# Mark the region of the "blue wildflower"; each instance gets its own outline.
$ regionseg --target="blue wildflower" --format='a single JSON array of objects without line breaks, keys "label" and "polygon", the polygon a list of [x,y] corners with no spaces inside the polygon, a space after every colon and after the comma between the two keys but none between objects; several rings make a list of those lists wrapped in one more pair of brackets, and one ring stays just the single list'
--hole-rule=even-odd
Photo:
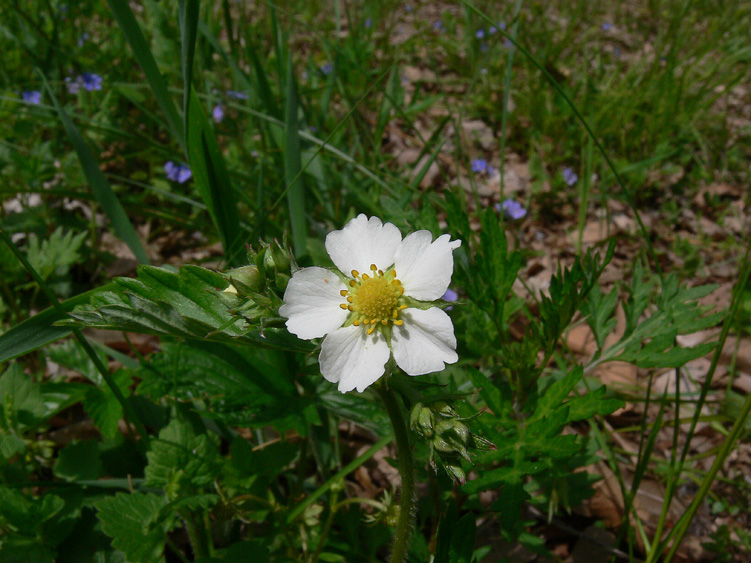
[{"label": "blue wildflower", "polygon": [[[453,301],[451,302],[457,301],[459,296],[457,292],[449,288],[444,294],[441,299],[445,300],[446,301]],[[450,307],[446,307],[446,310],[452,310],[454,306],[448,306]]]},{"label": "blue wildflower", "polygon": [[88,39],[90,35],[86,32],[84,32],[79,38],[77,42],[78,47],[82,47]]},{"label": "blue wildflower", "polygon": [[484,29],[480,29],[475,32],[475,37],[478,39],[482,39],[485,37],[486,33]]},{"label": "blue wildflower", "polygon": [[501,210],[507,218],[514,220],[519,220],[526,216],[527,210],[518,201],[511,199],[507,199],[500,204],[496,204],[495,209],[500,212]]},{"label": "blue wildflower", "polygon": [[578,180],[578,176],[570,167],[566,167],[562,172],[563,179],[569,186],[573,186]]},{"label": "blue wildflower", "polygon": [[325,64],[320,67],[320,71],[325,75],[329,75],[332,72],[333,68],[332,64],[330,62],[326,62]]},{"label": "blue wildflower", "polygon": [[506,27],[505,23],[501,22],[500,22],[495,26],[493,26],[489,28],[488,33],[491,35],[493,35],[500,30],[504,30],[507,28]]},{"label": "blue wildflower", "polygon": [[233,99],[242,100],[247,100],[248,98],[248,94],[244,92],[240,91],[227,90],[227,96]]},{"label": "blue wildflower", "polygon": [[434,30],[438,32],[446,31],[446,29],[442,21],[438,20],[439,21],[434,22],[433,27]]},{"label": "blue wildflower", "polygon": [[483,159],[474,159],[471,163],[471,169],[473,173],[477,173],[486,172],[488,168],[487,160]]},{"label": "blue wildflower", "polygon": [[601,29],[606,32],[612,29],[613,25],[614,24],[608,23],[604,23],[601,25]]},{"label": "blue wildflower", "polygon": [[27,103],[31,104],[36,105],[40,104],[41,102],[42,95],[40,91],[23,91],[22,94],[22,100]]},{"label": "blue wildflower", "polygon": [[79,75],[80,82],[84,89],[88,91],[102,90],[102,78],[100,75],[92,73],[84,72],[80,77]]},{"label": "blue wildflower", "polygon": [[185,164],[175,163],[171,161],[165,162],[164,168],[167,178],[172,181],[182,184],[188,181],[193,176],[190,167]]},{"label": "blue wildflower", "polygon": [[225,113],[222,104],[217,104],[212,111],[212,117],[216,123],[221,123],[225,116]]},{"label": "blue wildflower", "polygon": [[368,29],[372,26],[372,18],[369,17],[365,19],[364,25],[367,30]]}]

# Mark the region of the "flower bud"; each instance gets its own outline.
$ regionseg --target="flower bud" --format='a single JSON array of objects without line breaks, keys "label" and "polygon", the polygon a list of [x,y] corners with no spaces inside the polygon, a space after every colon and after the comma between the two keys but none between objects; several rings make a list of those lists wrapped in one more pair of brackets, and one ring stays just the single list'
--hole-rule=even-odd
[{"label": "flower bud", "polygon": [[466,483],[466,474],[462,468],[459,460],[452,460],[444,462],[444,466],[447,473],[457,484],[462,485]]},{"label": "flower bud", "polygon": [[291,253],[289,248],[283,248],[281,244],[275,239],[274,242],[265,249],[264,260],[265,266],[268,270],[272,270],[281,273],[291,274],[291,268],[292,260]]},{"label": "flower bud", "polygon": [[434,419],[432,409],[423,405],[422,403],[416,403],[412,410],[410,417],[410,426],[420,437],[428,438],[432,436],[434,431],[433,429]]},{"label": "flower bud", "polygon": [[263,277],[256,266],[250,265],[231,270],[226,273],[232,288],[234,288],[237,294],[241,296],[247,296],[252,293],[256,293],[262,290],[264,285]]}]

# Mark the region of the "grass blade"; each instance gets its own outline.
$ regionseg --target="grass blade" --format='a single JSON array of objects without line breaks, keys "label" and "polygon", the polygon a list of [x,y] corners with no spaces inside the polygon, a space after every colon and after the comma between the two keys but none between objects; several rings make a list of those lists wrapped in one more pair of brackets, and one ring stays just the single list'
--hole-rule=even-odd
[{"label": "grass blade", "polygon": [[207,207],[221,239],[230,262],[235,263],[240,254],[238,250],[241,246],[241,233],[237,208],[237,200],[231,186],[231,182],[213,130],[209,123],[195,90],[191,87],[191,96],[188,106],[191,125],[187,142],[189,160],[194,179],[200,195]]},{"label": "grass blade", "polygon": [[192,86],[193,64],[194,61],[200,5],[198,0],[180,0],[179,5],[179,16],[181,36],[181,62],[184,86],[183,89],[183,115],[184,119],[183,124],[187,144],[187,137],[189,134],[189,98]]},{"label": "grass blade", "polygon": [[87,145],[77,128],[70,119],[60,104],[43,74],[40,71],[46,89],[52,100],[65,130],[82,166],[83,171],[92,190],[97,202],[110,220],[119,238],[126,243],[135,256],[139,263],[148,264],[149,262],[146,252],[138,237],[136,232],[118,198],[100,169],[96,158]]},{"label": "grass blade", "polygon": [[50,307],[15,326],[0,336],[0,364],[22,356],[68,335],[72,332],[70,328],[54,326],[57,321],[67,318],[66,313],[78,305],[89,302],[90,298],[96,293],[104,291],[110,291],[114,289],[114,284],[108,284],[101,287],[81,294],[66,300],[60,304],[60,308]]},{"label": "grass blade", "polygon": [[127,1],[123,0],[107,0],[109,5],[135,56],[138,63],[142,69],[158,103],[166,117],[173,134],[183,148],[186,153],[183,125],[173,101],[168,91],[167,84],[159,70],[138,23]]},{"label": "grass blade", "polygon": [[292,237],[294,253],[297,258],[306,253],[307,228],[306,230],[304,195],[301,175],[302,165],[301,158],[300,137],[298,131],[298,103],[292,63],[288,61],[286,108],[285,106],[286,122],[284,137],[284,159],[286,191],[289,208]]}]

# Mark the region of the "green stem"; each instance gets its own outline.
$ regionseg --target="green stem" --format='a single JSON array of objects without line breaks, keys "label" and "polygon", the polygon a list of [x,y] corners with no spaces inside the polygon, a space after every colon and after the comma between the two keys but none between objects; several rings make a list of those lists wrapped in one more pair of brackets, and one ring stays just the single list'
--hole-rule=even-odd
[{"label": "green stem", "polygon": [[401,563],[405,560],[409,545],[409,541],[412,530],[413,512],[415,505],[415,487],[414,462],[408,434],[407,425],[400,406],[394,393],[385,387],[379,387],[377,391],[389,415],[395,434],[401,480],[401,489],[400,508],[390,560],[390,563]]}]

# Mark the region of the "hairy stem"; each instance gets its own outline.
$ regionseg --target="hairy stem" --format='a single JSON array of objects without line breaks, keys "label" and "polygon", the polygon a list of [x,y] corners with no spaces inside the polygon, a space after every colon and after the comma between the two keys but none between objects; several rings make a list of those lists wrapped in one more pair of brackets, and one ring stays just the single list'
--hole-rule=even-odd
[{"label": "hairy stem", "polygon": [[409,440],[407,424],[394,392],[384,387],[379,387],[377,391],[389,415],[394,431],[396,441],[401,479],[401,488],[400,509],[394,537],[393,546],[389,563],[402,563],[406,559],[412,527],[413,510],[415,505],[415,486],[414,463],[412,452]]}]

